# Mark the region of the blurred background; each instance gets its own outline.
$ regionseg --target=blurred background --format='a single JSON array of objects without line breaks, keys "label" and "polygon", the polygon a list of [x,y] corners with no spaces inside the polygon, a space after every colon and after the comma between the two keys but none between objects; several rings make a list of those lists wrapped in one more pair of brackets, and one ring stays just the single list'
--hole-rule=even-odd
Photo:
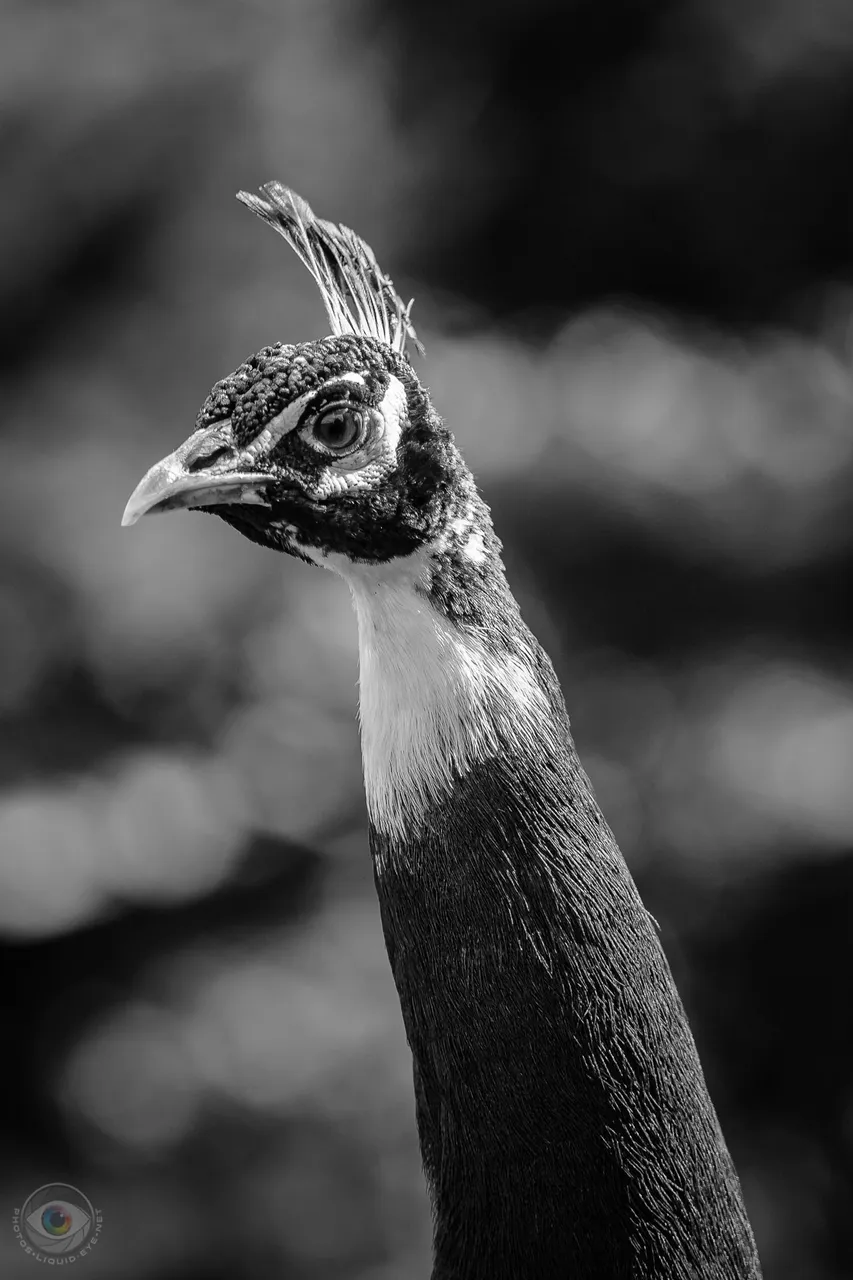
[{"label": "blurred background", "polygon": [[428,0],[242,0],[4,1],[0,10],[2,414],[0,421],[0,990],[5,1088],[0,1140],[0,1273],[14,1280],[34,1273],[11,1233],[11,1209],[45,1181],[78,1185],[104,1214],[86,1276],[154,1280],[415,1280],[428,1274],[429,1220],[416,1145],[410,1063],[373,897],[357,746],[355,626],[340,582],[252,546],[218,521],[180,514],[120,531],[122,507],[144,470],[188,435],[208,387],[262,345],[327,331],[313,283],[281,242],[234,201],[234,191],[279,176],[326,216],[357,228],[409,298],[428,356],[418,367],[491,501],[521,607],[558,665],[582,756],[649,908],[658,919],[743,1185],[769,1280],[838,1280],[853,1275],[853,1001],[853,621],[848,598],[853,549],[853,12],[847,0]]}]

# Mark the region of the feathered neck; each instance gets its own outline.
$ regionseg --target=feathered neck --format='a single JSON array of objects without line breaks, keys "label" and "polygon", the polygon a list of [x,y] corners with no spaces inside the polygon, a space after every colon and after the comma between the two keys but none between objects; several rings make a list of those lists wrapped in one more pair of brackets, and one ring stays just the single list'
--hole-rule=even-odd
[{"label": "feathered neck", "polygon": [[393,570],[371,568],[350,577],[360,625],[362,738],[376,880],[386,941],[414,1061],[420,1141],[436,1218],[436,1278],[548,1280],[555,1276],[732,1280],[761,1275],[737,1179],[719,1129],[680,1002],[655,932],[574,753],[563,703],[551,665],[518,616],[489,528],[478,516],[450,555],[440,546]]},{"label": "feathered neck", "polygon": [[[430,810],[450,797],[457,779],[465,776],[475,764],[499,755],[506,740],[520,736],[532,751],[548,731],[550,712],[548,697],[537,678],[534,651],[516,611],[501,607],[503,626],[490,630],[487,623],[501,595],[508,595],[500,561],[488,535],[470,513],[453,521],[452,539],[387,565],[358,566],[348,574],[358,620],[360,661],[360,714],[365,782],[370,819],[377,830],[403,840],[422,827]],[[457,617],[456,601],[465,597],[467,616]],[[475,614],[471,604],[479,592],[484,607]]]}]

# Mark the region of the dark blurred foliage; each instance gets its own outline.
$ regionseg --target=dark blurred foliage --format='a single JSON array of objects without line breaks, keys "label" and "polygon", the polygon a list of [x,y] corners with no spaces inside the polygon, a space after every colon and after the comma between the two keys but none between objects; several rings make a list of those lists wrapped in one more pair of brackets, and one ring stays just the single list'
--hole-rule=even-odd
[{"label": "dark blurred foliage", "polygon": [[[309,278],[232,196],[275,175],[367,237],[415,307],[429,356],[420,369],[491,500],[521,605],[560,669],[582,756],[667,947],[742,1178],[769,1280],[841,1280],[853,1273],[853,1015],[849,993],[853,896],[853,683],[850,610],[853,347],[851,176],[853,12],[847,0],[637,0],[633,3],[337,0],[7,4],[0,15],[2,389],[0,543],[0,916],[6,1098],[0,1153],[3,1213],[53,1178],[79,1185],[103,1212],[104,1231],[86,1274],[188,1280],[271,1276],[389,1280],[426,1275],[430,1230],[415,1141],[409,1059],[373,900],[355,726],[355,628],[340,584],[247,544],[218,522],[180,515],[119,531],[122,505],[144,469],[185,437],[209,385],[266,342],[318,336],[325,324]],[[0,1222],[1,1274],[26,1277],[34,1266]]]},{"label": "dark blurred foliage", "polygon": [[404,128],[432,136],[437,126],[454,139],[430,174],[454,212],[431,221],[411,251],[414,266],[453,291],[463,289],[495,315],[596,304],[604,296],[637,295],[683,311],[735,323],[776,322],[826,273],[850,272],[853,181],[847,159],[853,116],[853,87],[849,75],[850,15],[842,0],[774,0],[634,0],[628,3],[467,0],[416,0],[405,7],[383,4],[385,20],[394,24],[393,64],[405,70],[392,89]]}]

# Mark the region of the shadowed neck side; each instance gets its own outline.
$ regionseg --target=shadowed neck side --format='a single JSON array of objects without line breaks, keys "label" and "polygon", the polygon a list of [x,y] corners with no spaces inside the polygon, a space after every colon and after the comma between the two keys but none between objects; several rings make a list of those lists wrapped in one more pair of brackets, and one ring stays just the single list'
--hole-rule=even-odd
[{"label": "shadowed neck side", "polygon": [[552,666],[521,621],[495,550],[470,558],[464,538],[459,547],[350,577],[359,622],[362,738],[375,872],[385,937],[413,1055],[419,1136],[436,1219],[435,1277],[546,1280],[559,1276],[723,1280],[761,1276],[737,1178],[710,1102],[690,1031],[658,939],[578,762]]}]

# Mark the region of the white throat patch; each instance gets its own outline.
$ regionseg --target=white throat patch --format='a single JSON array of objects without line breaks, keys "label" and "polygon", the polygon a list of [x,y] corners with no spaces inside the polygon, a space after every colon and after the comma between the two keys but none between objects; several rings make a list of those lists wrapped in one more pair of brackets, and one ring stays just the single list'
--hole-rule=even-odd
[{"label": "white throat patch", "polygon": [[503,736],[539,738],[550,717],[547,697],[525,665],[514,657],[494,655],[478,637],[465,634],[440,614],[414,588],[423,577],[428,553],[422,552],[384,566],[344,564],[336,557],[335,569],[348,579],[358,618],[360,661],[360,714],[364,776],[369,815],[376,829],[388,835],[410,836],[420,824],[428,809],[448,795],[456,777],[464,776],[473,765],[498,754]]}]

